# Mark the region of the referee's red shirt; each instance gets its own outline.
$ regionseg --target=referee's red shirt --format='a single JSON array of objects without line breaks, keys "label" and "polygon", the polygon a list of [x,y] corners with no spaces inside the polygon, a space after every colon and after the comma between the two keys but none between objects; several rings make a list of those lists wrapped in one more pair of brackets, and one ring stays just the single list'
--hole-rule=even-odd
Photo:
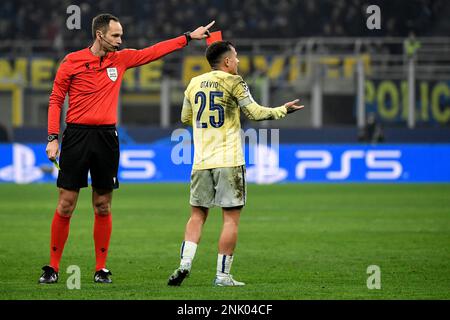
[{"label": "referee's red shirt", "polygon": [[60,65],[55,78],[52,91],[50,96],[48,116],[48,134],[58,134],[60,129],[60,118],[61,110],[67,92],[69,96],[69,105],[65,121],[69,123],[92,125],[117,124],[117,109],[119,92],[123,75],[127,69],[139,66],[158,59],[169,53],[182,48],[187,45],[186,36],[181,36],[176,38],[161,42],[142,50],[126,49],[109,53],[103,57],[94,56],[89,48],[74,52],[67,55]]}]

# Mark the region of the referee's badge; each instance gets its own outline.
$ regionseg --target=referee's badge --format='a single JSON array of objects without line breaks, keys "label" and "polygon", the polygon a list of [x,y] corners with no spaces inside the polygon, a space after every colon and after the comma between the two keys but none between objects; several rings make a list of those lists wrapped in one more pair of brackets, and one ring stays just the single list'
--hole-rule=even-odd
[{"label": "referee's badge", "polygon": [[107,68],[107,74],[109,78],[113,81],[116,81],[118,76],[117,68],[113,67],[115,68]]}]

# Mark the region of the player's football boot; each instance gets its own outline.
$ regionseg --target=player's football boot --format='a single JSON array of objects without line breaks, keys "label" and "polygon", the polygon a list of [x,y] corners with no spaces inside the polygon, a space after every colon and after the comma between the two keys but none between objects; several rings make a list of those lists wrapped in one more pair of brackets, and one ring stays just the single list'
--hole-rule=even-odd
[{"label": "player's football boot", "polygon": [[112,279],[109,277],[113,274],[107,269],[104,268],[94,273],[94,282],[99,283],[112,283]]},{"label": "player's football boot", "polygon": [[42,268],[43,272],[38,282],[40,284],[50,284],[57,283],[59,277],[58,272],[57,272],[50,266],[45,266]]},{"label": "player's football boot", "polygon": [[171,286],[180,286],[184,279],[189,276],[190,272],[190,270],[189,269],[179,268],[177,268],[169,278],[168,281],[168,285]]},{"label": "player's football boot", "polygon": [[237,281],[233,279],[232,275],[229,275],[217,276],[217,274],[213,284],[216,286],[244,286],[245,284],[245,283]]}]

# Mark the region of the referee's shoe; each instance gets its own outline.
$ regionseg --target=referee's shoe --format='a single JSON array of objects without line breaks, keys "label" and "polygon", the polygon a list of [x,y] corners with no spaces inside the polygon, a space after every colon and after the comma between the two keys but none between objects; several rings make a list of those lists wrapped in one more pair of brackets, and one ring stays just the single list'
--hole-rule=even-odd
[{"label": "referee's shoe", "polygon": [[112,283],[112,279],[109,277],[113,274],[107,269],[104,268],[100,270],[95,272],[94,277],[94,282],[99,283]]},{"label": "referee's shoe", "polygon": [[45,266],[42,268],[43,272],[38,282],[40,284],[50,284],[57,283],[59,276],[58,272],[57,272],[50,266]]}]

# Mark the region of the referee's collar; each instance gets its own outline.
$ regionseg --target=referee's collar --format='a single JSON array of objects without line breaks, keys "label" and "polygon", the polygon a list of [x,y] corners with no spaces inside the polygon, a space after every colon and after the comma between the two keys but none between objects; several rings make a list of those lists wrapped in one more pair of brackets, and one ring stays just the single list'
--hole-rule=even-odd
[{"label": "referee's collar", "polygon": [[115,55],[113,54],[117,51],[111,52],[105,52],[107,53],[103,56],[96,56],[91,50],[92,45],[90,45],[90,46],[86,48],[86,49],[90,55],[90,56],[98,58],[101,58],[103,60],[110,57],[110,56]]}]

